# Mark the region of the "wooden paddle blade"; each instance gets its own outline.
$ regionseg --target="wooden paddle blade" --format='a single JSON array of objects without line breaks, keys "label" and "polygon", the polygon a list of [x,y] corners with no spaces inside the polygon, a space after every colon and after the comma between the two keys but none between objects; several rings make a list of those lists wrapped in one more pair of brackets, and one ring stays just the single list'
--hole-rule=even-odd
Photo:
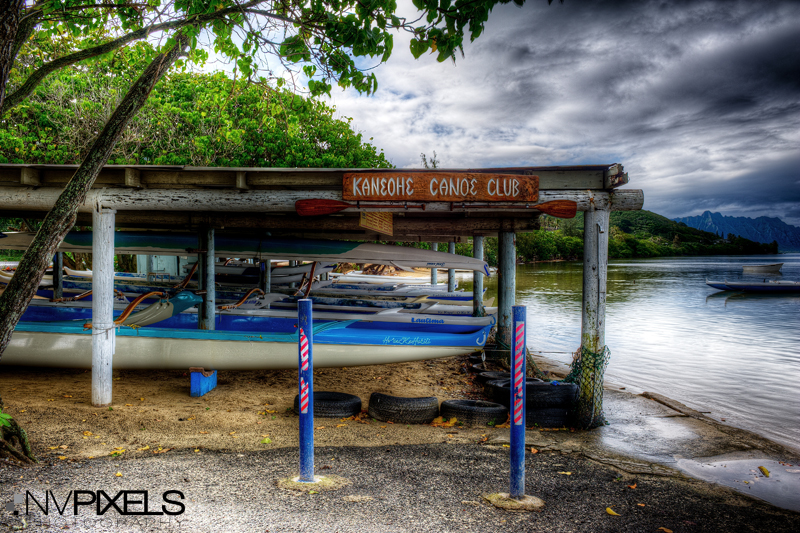
[{"label": "wooden paddle blade", "polygon": [[332,214],[343,210],[353,206],[348,203],[336,200],[314,199],[308,199],[306,200],[300,200],[296,201],[295,208],[298,215],[303,216],[314,216]]},{"label": "wooden paddle blade", "polygon": [[555,200],[532,206],[534,208],[545,214],[558,218],[574,218],[577,212],[577,204],[575,201],[565,200]]}]

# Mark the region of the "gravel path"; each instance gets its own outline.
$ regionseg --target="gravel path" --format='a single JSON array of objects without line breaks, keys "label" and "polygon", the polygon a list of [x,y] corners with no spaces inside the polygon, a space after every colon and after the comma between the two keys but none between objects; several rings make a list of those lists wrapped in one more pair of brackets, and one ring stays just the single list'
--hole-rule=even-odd
[{"label": "gravel path", "polygon": [[[337,490],[312,494],[278,489],[275,481],[298,472],[297,448],[281,448],[258,452],[228,453],[186,450],[140,458],[107,458],[72,463],[58,462],[30,468],[0,467],[0,498],[6,503],[13,501],[13,494],[28,491],[42,498],[49,489],[61,503],[71,490],[102,490],[112,497],[120,490],[149,490],[150,510],[161,510],[162,492],[176,489],[184,494],[185,513],[177,516],[120,516],[113,508],[99,518],[92,506],[81,508],[78,517],[72,516],[71,505],[61,518],[51,505],[49,517],[30,512],[27,531],[100,531],[285,532],[291,531],[388,533],[393,532],[511,532],[718,532],[722,531],[795,532],[800,526],[800,516],[701,482],[650,476],[621,476],[616,471],[577,456],[552,453],[526,454],[528,493],[543,499],[547,505],[542,513],[515,513],[497,509],[483,501],[481,494],[508,491],[508,447],[445,443],[439,444],[369,447],[322,447],[316,449],[316,473],[344,477],[351,483]],[[0,526],[8,529],[19,524],[26,505],[16,504],[19,517],[0,507]],[[607,506],[622,516],[609,516]]]}]

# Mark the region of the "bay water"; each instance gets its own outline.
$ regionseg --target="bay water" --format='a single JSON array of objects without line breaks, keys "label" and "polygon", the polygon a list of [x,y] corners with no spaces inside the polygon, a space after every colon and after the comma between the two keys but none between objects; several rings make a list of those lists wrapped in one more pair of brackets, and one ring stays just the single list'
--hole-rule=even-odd
[{"label": "bay water", "polygon": [[[705,284],[706,280],[761,281],[766,279],[800,281],[800,253],[757,256],[670,257],[666,258],[612,260],[608,267],[606,343],[612,353],[605,380],[625,387],[632,392],[648,391],[663,394],[726,423],[752,431],[800,451],[800,293],[771,294],[741,293],[715,290]],[[527,306],[529,350],[569,365],[574,351],[580,346],[582,283],[582,262],[553,262],[518,266],[516,274],[516,303]],[[743,274],[742,265],[784,262],[781,275]],[[486,279],[487,296],[497,296],[497,277]]]}]

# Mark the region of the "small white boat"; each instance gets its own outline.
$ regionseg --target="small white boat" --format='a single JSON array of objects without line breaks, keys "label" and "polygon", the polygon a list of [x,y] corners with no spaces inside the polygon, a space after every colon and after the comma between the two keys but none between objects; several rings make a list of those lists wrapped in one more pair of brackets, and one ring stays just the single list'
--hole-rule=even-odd
[{"label": "small white boat", "polygon": [[782,267],[784,263],[773,263],[775,264],[752,265],[743,265],[743,273],[780,273]]}]

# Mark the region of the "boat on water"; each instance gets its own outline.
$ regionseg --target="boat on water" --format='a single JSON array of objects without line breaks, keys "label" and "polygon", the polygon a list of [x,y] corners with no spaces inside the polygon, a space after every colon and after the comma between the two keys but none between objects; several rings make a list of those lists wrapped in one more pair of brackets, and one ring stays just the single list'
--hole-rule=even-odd
[{"label": "boat on water", "polygon": [[767,280],[760,282],[749,281],[745,282],[715,281],[706,280],[707,285],[716,289],[726,291],[766,292],[773,293],[800,292],[800,282],[792,281],[777,281]]},{"label": "boat on water", "polygon": [[784,263],[772,263],[774,264],[751,265],[745,265],[742,267],[744,273],[780,273],[782,267]]}]

